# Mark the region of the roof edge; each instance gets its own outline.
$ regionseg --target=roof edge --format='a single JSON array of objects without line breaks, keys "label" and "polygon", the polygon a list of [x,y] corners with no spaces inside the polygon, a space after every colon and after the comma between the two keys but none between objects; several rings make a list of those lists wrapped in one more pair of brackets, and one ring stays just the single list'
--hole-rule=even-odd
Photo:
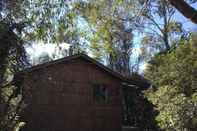
[{"label": "roof edge", "polygon": [[128,79],[119,73],[114,71],[101,63],[95,60],[87,55],[83,53],[79,53],[81,54],[77,54],[69,56],[59,59],[52,61],[51,61],[41,64],[36,65],[29,68],[27,68],[17,73],[18,74],[30,73],[30,72],[44,68],[55,64],[60,63],[74,59],[81,58],[82,58],[96,65],[101,68],[105,71],[112,75],[113,76],[120,79],[121,80],[125,82],[129,82]]}]

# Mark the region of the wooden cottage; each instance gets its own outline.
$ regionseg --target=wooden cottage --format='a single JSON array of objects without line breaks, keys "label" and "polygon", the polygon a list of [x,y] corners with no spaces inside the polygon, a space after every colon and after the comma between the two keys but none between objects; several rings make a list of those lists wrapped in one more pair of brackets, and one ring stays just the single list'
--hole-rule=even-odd
[{"label": "wooden cottage", "polygon": [[23,112],[21,118],[26,124],[23,131],[121,131],[121,121],[122,116],[121,107],[121,83],[125,80],[122,76],[112,71],[103,65],[83,54],[80,54],[67,57],[54,61],[35,66],[24,71],[21,73],[24,77],[23,92],[25,102],[27,106]]}]

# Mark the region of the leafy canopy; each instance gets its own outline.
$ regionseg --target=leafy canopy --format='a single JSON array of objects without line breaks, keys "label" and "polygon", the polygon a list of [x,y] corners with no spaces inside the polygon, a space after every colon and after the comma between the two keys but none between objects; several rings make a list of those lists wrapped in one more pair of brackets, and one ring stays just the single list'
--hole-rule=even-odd
[{"label": "leafy canopy", "polygon": [[166,54],[159,54],[155,56],[151,63],[148,67],[145,73],[146,77],[153,82],[154,87],[148,90],[146,94],[148,98],[156,107],[159,112],[159,114],[156,119],[158,122],[160,127],[168,131],[174,130],[185,131],[189,131],[193,130],[197,128],[197,69],[197,47],[196,43],[197,43],[196,35],[187,40],[182,40],[179,42],[179,46]]}]

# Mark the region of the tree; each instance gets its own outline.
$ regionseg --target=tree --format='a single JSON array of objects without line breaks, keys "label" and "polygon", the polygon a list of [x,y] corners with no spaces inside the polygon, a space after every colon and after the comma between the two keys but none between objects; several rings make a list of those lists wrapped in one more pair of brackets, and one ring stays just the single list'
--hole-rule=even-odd
[{"label": "tree", "polygon": [[157,1],[153,0],[149,0],[149,3],[147,3],[147,7],[143,12],[142,16],[146,19],[145,22],[146,24],[141,27],[147,29],[143,32],[145,35],[142,41],[143,44],[141,49],[148,53],[144,55],[150,54],[150,56],[154,56],[152,55],[157,52],[162,52],[170,50],[172,41],[173,39],[174,41],[177,36],[179,38],[183,33],[184,31],[181,23],[173,20],[173,15],[174,17],[175,12],[174,8],[171,6],[167,0],[161,0]]},{"label": "tree", "polygon": [[146,77],[152,81],[153,87],[146,92],[148,98],[156,107],[159,113],[156,119],[158,122],[160,127],[165,130],[169,131],[173,130],[188,131],[192,131],[196,130],[197,120],[197,105],[196,92],[197,90],[196,85],[197,81],[196,76],[197,72],[197,65],[196,67],[197,58],[196,54],[197,50],[196,44],[197,40],[196,39],[196,35],[195,35],[189,39],[191,40],[180,40],[179,45],[170,51],[166,53],[161,53],[155,56],[152,60],[145,73]]},{"label": "tree", "polygon": [[[20,93],[20,88],[21,90],[19,78],[15,77],[13,77],[13,73],[18,71],[22,69],[26,66],[28,65],[28,63],[24,47],[22,45],[21,39],[17,36],[16,35],[7,24],[1,23],[0,28],[1,26],[1,38],[0,55],[1,59],[0,60],[0,94],[0,122],[0,129],[8,130],[8,124],[10,128],[13,124],[9,121],[12,121],[16,116],[16,112],[12,109],[19,110],[17,105],[13,105],[13,98],[17,98]],[[3,94],[4,94],[5,89],[9,88],[12,90],[11,93],[7,99],[6,100]]]},{"label": "tree", "polygon": [[89,25],[91,35],[87,36],[90,42],[90,51],[92,52],[96,59],[105,61],[110,68],[123,74],[124,75],[130,75],[131,71],[131,65],[130,58],[132,53],[132,49],[133,41],[132,43],[133,33],[133,29],[131,19],[133,18],[133,14],[129,13],[132,5],[131,2],[127,1],[113,0],[109,1],[105,1],[99,0],[101,1],[96,1],[80,2],[76,4],[75,8],[76,8],[80,11],[81,15],[86,21]]}]

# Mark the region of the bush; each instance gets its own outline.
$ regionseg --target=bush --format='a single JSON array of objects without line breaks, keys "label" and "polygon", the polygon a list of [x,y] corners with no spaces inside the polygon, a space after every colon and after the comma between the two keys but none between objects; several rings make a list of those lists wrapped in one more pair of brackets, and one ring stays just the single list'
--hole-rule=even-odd
[{"label": "bush", "polygon": [[167,53],[161,54],[156,55],[153,59],[145,72],[145,76],[152,81],[153,87],[145,93],[148,98],[156,107],[159,112],[158,116],[156,118],[161,128],[167,131],[174,131],[172,130],[181,131],[193,131],[197,129],[197,39],[197,35],[193,35],[189,40],[181,40],[176,48]]}]

